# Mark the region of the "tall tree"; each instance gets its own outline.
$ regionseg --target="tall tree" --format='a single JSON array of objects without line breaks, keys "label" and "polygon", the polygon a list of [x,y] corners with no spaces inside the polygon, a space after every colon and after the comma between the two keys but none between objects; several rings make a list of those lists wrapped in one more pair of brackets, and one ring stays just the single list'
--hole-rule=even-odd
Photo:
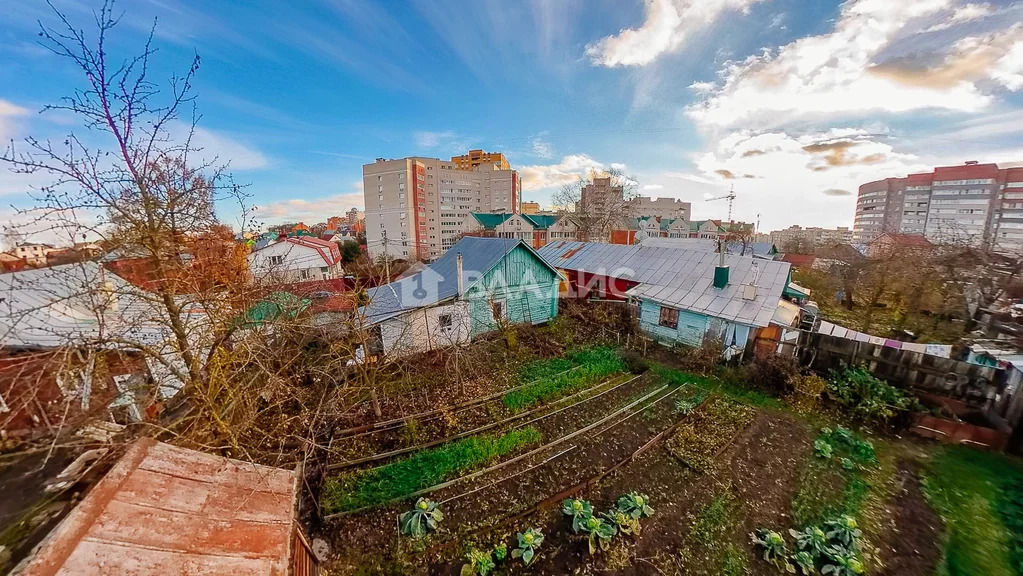
[{"label": "tall tree", "polygon": [[630,201],[636,196],[637,184],[635,178],[626,176],[623,171],[617,168],[612,168],[605,171],[592,171],[584,178],[575,183],[565,185],[553,195],[552,201],[561,211],[574,213],[579,223],[580,228],[579,233],[583,239],[596,242],[608,242],[612,231],[624,228],[631,217]]}]

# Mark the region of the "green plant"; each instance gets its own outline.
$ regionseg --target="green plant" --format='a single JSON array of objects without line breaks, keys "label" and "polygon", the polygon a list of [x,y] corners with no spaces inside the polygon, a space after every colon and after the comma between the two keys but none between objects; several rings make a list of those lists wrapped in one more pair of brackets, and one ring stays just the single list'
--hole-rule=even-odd
[{"label": "green plant", "polygon": [[787,385],[790,391],[787,397],[787,401],[797,411],[804,414],[811,413],[818,409],[822,395],[827,389],[827,381],[816,374],[794,374],[788,378]]},{"label": "green plant", "polygon": [[816,456],[826,459],[830,459],[833,455],[833,446],[824,439],[818,439],[814,441],[814,448]]},{"label": "green plant", "polygon": [[856,465],[851,459],[847,458],[842,458],[841,462],[844,469],[851,471],[856,469]]},{"label": "green plant", "polygon": [[853,367],[832,374],[828,386],[828,395],[855,419],[874,425],[887,425],[899,413],[918,409],[919,405],[915,398],[875,377],[862,367]]},{"label": "green plant", "polygon": [[529,566],[535,558],[536,550],[544,541],[544,536],[540,531],[530,527],[525,532],[517,533],[517,537],[518,547],[512,551],[512,558],[522,558],[524,565]]},{"label": "green plant", "polygon": [[829,546],[827,534],[820,528],[816,526],[806,526],[802,532],[790,528],[789,532],[795,539],[797,549],[808,553],[815,557],[822,555],[828,550]]},{"label": "green plant", "polygon": [[602,550],[607,550],[616,532],[615,526],[598,517],[590,516],[584,520],[582,526],[583,530],[588,536],[589,551],[591,555],[595,554],[598,547]]},{"label": "green plant", "polygon": [[787,565],[788,552],[786,543],[783,536],[779,533],[768,529],[759,529],[756,533],[752,535],[752,543],[762,548],[763,552],[762,557],[766,560],[780,567]]},{"label": "green plant", "polygon": [[571,517],[572,521],[572,528],[573,532],[578,533],[582,527],[583,523],[587,518],[591,517],[593,512],[591,504],[587,501],[579,499],[565,499],[562,504],[562,511],[564,515]]},{"label": "green plant", "polygon": [[617,501],[617,508],[629,515],[634,519],[638,519],[651,516],[655,511],[649,505],[649,500],[647,496],[636,492],[632,492],[620,497]]},{"label": "green plant", "polygon": [[551,400],[583,389],[597,383],[613,374],[625,372],[627,366],[618,353],[609,348],[598,347],[579,350],[568,355],[569,362],[577,367],[570,371],[543,377],[530,384],[507,393],[502,399],[505,406],[513,411],[519,411],[541,402]]},{"label": "green plant", "polygon": [[836,542],[852,550],[856,550],[858,540],[862,533],[858,528],[858,523],[854,518],[848,515],[843,515],[836,519],[825,522],[825,526],[828,528],[827,535],[832,542]]},{"label": "green plant", "polygon": [[481,551],[475,548],[471,548],[465,557],[468,562],[461,567],[461,576],[471,576],[475,575],[482,576],[486,576],[497,567],[496,566],[490,552]]},{"label": "green plant", "polygon": [[323,493],[323,505],[326,513],[352,510],[382,504],[444,481],[454,475],[487,463],[522,446],[538,442],[541,436],[533,426],[507,432],[502,435],[479,435],[459,440],[436,448],[420,451],[405,459],[396,461],[377,468],[328,478],[324,484]]},{"label": "green plant", "polygon": [[795,565],[804,576],[808,576],[816,574],[815,563],[815,557],[806,551],[800,551],[790,557],[791,564]]},{"label": "green plant", "polygon": [[636,518],[618,508],[613,508],[601,515],[620,532],[626,534],[638,536],[641,530],[640,521]]},{"label": "green plant", "polygon": [[861,560],[854,554],[848,551],[841,550],[828,556],[829,561],[825,564],[821,570],[822,575],[835,576],[855,576],[864,574],[865,568]]},{"label": "green plant", "polygon": [[677,412],[683,415],[688,415],[699,405],[699,401],[694,398],[680,398],[675,403],[675,408]]},{"label": "green plant", "polygon": [[443,519],[443,515],[437,503],[425,498],[419,498],[413,509],[401,514],[399,523],[401,532],[404,534],[416,537],[422,537],[430,531],[436,530],[439,524]]},{"label": "green plant", "polygon": [[503,562],[506,558],[508,553],[506,544],[502,542],[496,546],[493,551],[494,558],[499,562]]}]

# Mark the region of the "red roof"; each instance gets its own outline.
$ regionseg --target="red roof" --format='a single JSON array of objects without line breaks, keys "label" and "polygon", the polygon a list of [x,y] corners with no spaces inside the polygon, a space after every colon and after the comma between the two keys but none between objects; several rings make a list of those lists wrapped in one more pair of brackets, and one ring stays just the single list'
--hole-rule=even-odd
[{"label": "red roof", "polygon": [[82,576],[117,574],[131,575],[200,574],[207,576],[269,575],[286,576],[288,572],[296,485],[293,471],[250,464],[160,443],[151,438],[143,438],[133,443],[109,473],[88,492],[76,508],[55,528],[21,574],[25,576],[49,576],[59,574]]},{"label": "red roof", "polygon": [[312,248],[316,250],[328,266],[332,266],[341,260],[341,253],[340,248],[336,243],[309,236],[288,237],[286,241],[294,244]]},{"label": "red roof", "polygon": [[931,246],[931,242],[924,237],[925,236],[893,233],[883,233],[871,242],[876,242],[886,237],[890,239],[896,245],[906,247],[918,246],[917,247]]},{"label": "red roof", "polygon": [[814,255],[800,254],[786,254],[782,257],[782,261],[788,262],[798,268],[811,268],[816,257]]}]

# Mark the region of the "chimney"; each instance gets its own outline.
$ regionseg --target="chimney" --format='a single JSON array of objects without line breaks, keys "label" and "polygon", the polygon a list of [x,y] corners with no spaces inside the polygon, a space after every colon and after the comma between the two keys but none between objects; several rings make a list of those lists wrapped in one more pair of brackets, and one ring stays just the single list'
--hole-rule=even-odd
[{"label": "chimney", "polygon": [[714,288],[721,289],[725,287],[728,283],[729,273],[729,268],[725,264],[725,257],[724,246],[719,246],[719,253],[720,257],[719,264],[714,270],[713,284]]},{"label": "chimney", "polygon": [[456,256],[457,289],[457,296],[460,297],[463,295],[464,290],[463,267],[463,260],[462,255],[459,251]]}]

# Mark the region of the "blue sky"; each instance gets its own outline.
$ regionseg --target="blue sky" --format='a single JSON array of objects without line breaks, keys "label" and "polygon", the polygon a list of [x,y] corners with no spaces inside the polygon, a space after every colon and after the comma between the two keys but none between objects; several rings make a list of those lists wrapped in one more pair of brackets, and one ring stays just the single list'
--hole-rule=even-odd
[{"label": "blue sky", "polygon": [[[157,17],[155,79],[185,70],[196,52],[203,58],[195,86],[202,115],[200,143],[230,163],[237,181],[247,184],[262,221],[319,220],[361,204],[361,166],[377,157],[450,156],[471,147],[504,152],[525,180],[524,199],[549,204],[551,192],[590,169],[622,164],[646,195],[679,197],[693,203],[694,217],[725,217],[726,204],[703,201],[736,187],[736,218],[752,221],[759,215],[765,231],[790,225],[851,225],[858,183],[968,160],[1008,162],[1023,160],[1023,3],[946,0],[857,0],[843,3],[796,0],[567,0],[371,2],[367,0],[208,2],[176,0],[136,0],[116,5],[125,13],[111,45],[116,57],[134,53]],[[80,72],[36,44],[37,21],[55,23],[46,3],[29,0],[10,5],[0,23],[0,138],[58,137],[77,127],[67,115],[35,112],[83,83]],[[0,177],[3,205],[24,205],[27,187],[39,181],[4,173]],[[99,1],[56,2],[75,23],[86,28]],[[236,222],[232,207],[221,207],[225,222]]]}]

